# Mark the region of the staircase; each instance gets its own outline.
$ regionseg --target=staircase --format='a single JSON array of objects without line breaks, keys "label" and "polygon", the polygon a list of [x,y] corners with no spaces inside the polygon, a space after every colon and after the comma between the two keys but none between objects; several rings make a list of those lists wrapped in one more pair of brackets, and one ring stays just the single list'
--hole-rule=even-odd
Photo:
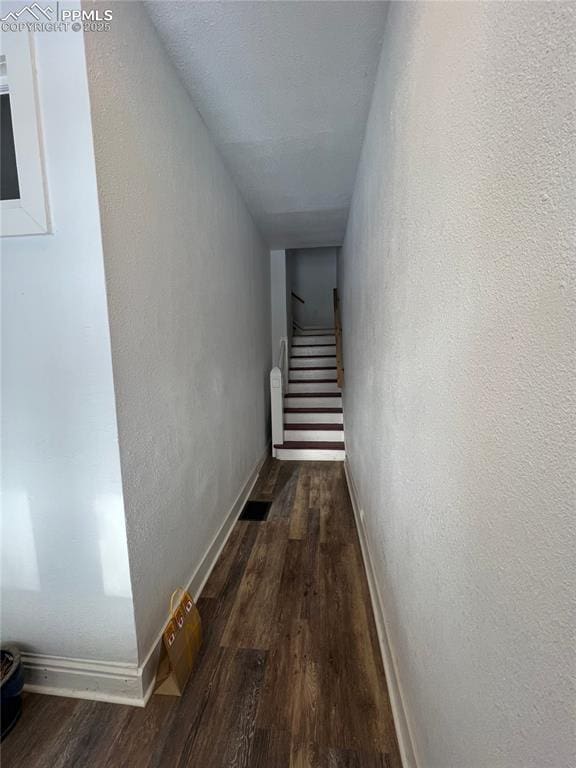
[{"label": "staircase", "polygon": [[283,399],[283,442],[274,444],[275,457],[282,460],[314,460],[343,461],[345,457],[342,402],[341,391],[337,383],[336,346],[334,331],[330,329],[319,329],[312,332],[302,331],[293,336],[288,372],[287,386]]}]

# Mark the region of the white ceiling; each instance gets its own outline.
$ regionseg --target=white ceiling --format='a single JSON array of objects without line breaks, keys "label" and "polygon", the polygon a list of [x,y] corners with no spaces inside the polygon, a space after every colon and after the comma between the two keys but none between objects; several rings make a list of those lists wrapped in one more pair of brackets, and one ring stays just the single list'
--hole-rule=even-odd
[{"label": "white ceiling", "polygon": [[147,2],[148,10],[195,103],[271,247],[286,248],[341,244],[380,53],[386,10],[386,2],[310,1],[162,2]]}]

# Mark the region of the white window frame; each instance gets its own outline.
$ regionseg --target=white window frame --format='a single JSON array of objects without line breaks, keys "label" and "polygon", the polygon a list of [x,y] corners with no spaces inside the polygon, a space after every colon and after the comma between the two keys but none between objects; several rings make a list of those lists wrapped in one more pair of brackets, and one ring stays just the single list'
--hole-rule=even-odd
[{"label": "white window frame", "polygon": [[42,141],[42,137],[33,38],[31,32],[17,32],[4,32],[1,37],[0,52],[6,59],[7,76],[3,85],[4,93],[7,82],[10,101],[20,196],[18,200],[0,200],[0,236],[13,236],[45,234],[50,233],[50,223]]}]

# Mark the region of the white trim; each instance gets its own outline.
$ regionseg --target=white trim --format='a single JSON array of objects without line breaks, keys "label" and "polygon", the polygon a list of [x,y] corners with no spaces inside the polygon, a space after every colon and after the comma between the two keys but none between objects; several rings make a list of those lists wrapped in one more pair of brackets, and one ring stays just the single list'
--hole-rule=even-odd
[{"label": "white trim", "polygon": [[9,92],[20,195],[19,200],[0,200],[0,236],[12,236],[45,234],[50,231],[50,223],[42,141],[42,134],[33,35],[29,32],[7,32],[2,35],[2,52],[6,58],[7,80]]},{"label": "white trim", "polygon": [[142,680],[142,670],[134,665],[84,660],[79,659],[31,654],[21,654],[26,678],[25,690],[30,692],[140,706],[144,706],[144,694]]},{"label": "white trim", "polygon": [[346,458],[344,465],[345,473],[361,547],[366,575],[368,582],[372,605],[388,688],[394,722],[397,735],[403,768],[418,768],[419,763],[417,759],[413,739],[399,677],[394,654],[391,647],[382,597],[375,575],[368,537],[364,524],[358,493],[352,477],[349,462]]},{"label": "white trim", "polygon": [[283,410],[284,406],[283,399],[284,394],[283,377],[280,367],[274,367],[270,373],[270,398],[271,416],[272,438],[272,456],[276,458],[276,451],[275,444],[284,442],[283,421]]},{"label": "white trim", "polygon": [[[26,678],[25,690],[30,692],[109,702],[144,707],[153,693],[155,678],[163,631],[162,626],[141,666],[111,662],[106,662],[30,654],[21,654]],[[214,567],[257,480],[262,466],[270,452],[270,443],[252,470],[204,556],[188,581],[187,589],[197,600]]]},{"label": "white trim", "polygon": [[288,387],[288,341],[287,337],[281,337],[280,341],[279,350],[278,365],[271,370],[270,375],[270,398],[271,418],[272,440],[272,456],[276,458],[276,450],[275,445],[284,442],[283,429],[283,410],[284,408],[283,397]]}]

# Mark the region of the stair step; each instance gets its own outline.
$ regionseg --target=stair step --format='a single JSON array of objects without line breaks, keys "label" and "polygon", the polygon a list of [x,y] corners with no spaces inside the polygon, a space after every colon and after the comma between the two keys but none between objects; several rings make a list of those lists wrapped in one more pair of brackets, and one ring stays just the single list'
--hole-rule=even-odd
[{"label": "stair step", "polygon": [[336,358],[334,355],[326,355],[324,356],[316,356],[312,357],[298,356],[292,356],[290,359],[290,367],[297,366],[303,368],[331,368],[335,366]]},{"label": "stair step", "polygon": [[286,429],[284,431],[284,440],[287,442],[299,441],[308,443],[322,441],[330,441],[339,436],[338,435],[328,430],[320,430],[322,429],[312,430]]},{"label": "stair step", "polygon": [[334,450],[344,450],[345,446],[344,442],[340,441],[284,441],[284,443],[279,444],[275,444],[274,448],[289,448],[291,449],[308,448],[329,449]]},{"label": "stair step", "polygon": [[315,408],[284,408],[284,420],[285,424],[296,424],[300,423],[313,424],[330,424],[343,425],[343,414],[341,408],[317,407]]},{"label": "stair step", "polygon": [[321,392],[296,392],[294,393],[290,392],[285,394],[284,396],[286,399],[293,398],[341,398],[341,392],[335,392],[323,391]]},{"label": "stair step", "polygon": [[308,336],[323,335],[334,335],[334,328],[320,328],[316,329],[304,330],[297,331],[293,334],[293,338],[296,337]]},{"label": "stair step", "polygon": [[289,371],[290,381],[294,382],[295,381],[336,381],[336,368],[304,368],[298,369],[290,368]]},{"label": "stair step", "polygon": [[326,381],[312,382],[305,380],[289,383],[286,394],[317,394],[334,393],[341,394],[341,390],[336,381]]},{"label": "stair step", "polygon": [[311,460],[344,461],[345,457],[345,447],[343,442],[321,441],[285,441],[284,443],[275,445],[275,450],[276,458],[283,460]]},{"label": "stair step", "polygon": [[298,430],[315,430],[319,429],[333,431],[343,431],[343,424],[339,423],[285,423],[285,429]]},{"label": "stair step", "polygon": [[292,340],[292,347],[324,345],[331,345],[335,344],[335,337],[332,333],[331,335],[322,335],[312,336],[314,335],[299,337],[295,336]]},{"label": "stair step", "polygon": [[336,355],[336,348],[334,344],[317,344],[315,345],[307,345],[292,347],[292,351],[293,353],[297,352],[298,354],[292,357],[310,357],[315,356],[315,357],[327,355],[334,356]]},{"label": "stair step", "polygon": [[309,413],[342,414],[344,410],[340,407],[319,407],[315,408],[303,407],[284,407],[284,413]]},{"label": "stair step", "polygon": [[338,392],[330,392],[327,394],[320,392],[293,392],[284,396],[284,406],[289,407],[293,406],[297,408],[302,405],[308,408],[329,408],[332,406],[342,407],[342,395]]},{"label": "stair step", "polygon": [[333,383],[337,382],[337,378],[318,378],[320,379],[312,378],[307,378],[302,380],[296,379],[289,379],[289,384],[308,384],[329,383]]}]

